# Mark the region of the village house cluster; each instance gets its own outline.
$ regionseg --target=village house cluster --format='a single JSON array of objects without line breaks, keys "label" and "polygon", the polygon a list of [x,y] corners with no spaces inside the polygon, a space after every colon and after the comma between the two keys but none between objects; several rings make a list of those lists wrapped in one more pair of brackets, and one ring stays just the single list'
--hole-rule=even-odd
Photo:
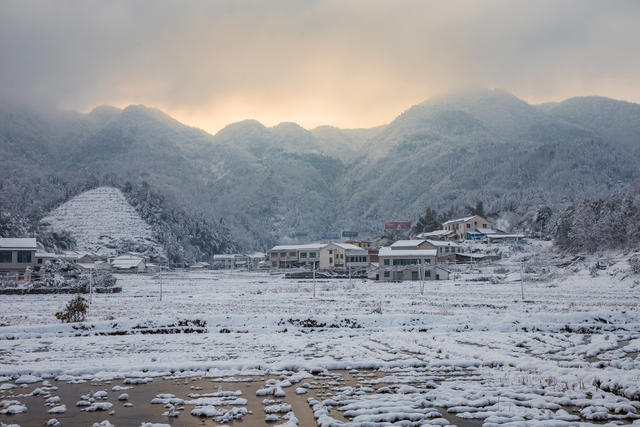
[{"label": "village house cluster", "polygon": [[[490,255],[465,252],[460,242],[468,240],[482,240],[489,243],[511,240],[516,241],[524,238],[523,234],[508,234],[496,229],[490,221],[477,215],[449,220],[442,224],[442,229],[419,234],[414,239],[391,241],[385,238],[372,242],[363,240],[302,244],[278,245],[270,249],[267,254],[259,252],[215,255],[211,263],[199,262],[181,267],[192,269],[241,269],[252,270],[263,269],[280,270],[301,269],[342,274],[365,276],[372,280],[391,281],[416,280],[446,280],[451,277],[447,266],[454,263],[466,263],[492,259]],[[60,253],[48,253],[39,249],[35,238],[0,238],[0,278],[8,278],[18,282],[28,281],[32,274],[39,274],[47,261],[54,260],[69,262],[86,271],[108,271],[118,273],[141,273],[158,271],[162,266],[153,264],[142,254],[128,252],[109,257],[87,252],[67,251]]]},{"label": "village house cluster", "polygon": [[141,273],[152,270],[157,267],[141,254],[131,253],[124,253],[117,256],[109,257],[88,252],[74,251],[66,251],[59,253],[44,252],[38,246],[36,238],[0,238],[0,279],[6,279],[17,282],[25,282],[30,280],[32,276],[40,274],[47,262],[56,260],[73,264],[85,271],[107,271],[121,273]]},{"label": "village house cluster", "polygon": [[483,254],[464,253],[462,245],[458,242],[469,240],[483,240],[489,243],[508,240],[520,240],[525,236],[521,234],[508,234],[495,229],[490,221],[477,215],[446,221],[440,230],[419,234],[415,239],[390,242],[379,246],[367,241],[357,241],[280,245],[271,248],[267,253],[266,262],[270,269],[286,269],[305,268],[321,271],[347,272],[351,274],[362,274],[373,280],[390,281],[417,280],[449,280],[450,273],[446,266],[453,263],[480,261],[493,258]]}]

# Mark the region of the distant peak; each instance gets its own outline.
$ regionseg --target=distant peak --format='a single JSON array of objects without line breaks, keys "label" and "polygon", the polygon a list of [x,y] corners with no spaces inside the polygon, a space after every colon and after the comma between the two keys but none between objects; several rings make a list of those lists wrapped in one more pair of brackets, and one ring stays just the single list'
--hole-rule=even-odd
[{"label": "distant peak", "polygon": [[254,119],[248,119],[232,123],[219,130],[215,135],[223,137],[233,135],[239,133],[245,133],[249,132],[256,133],[261,133],[267,131],[267,128],[260,122]]},{"label": "distant peak", "polygon": [[282,122],[270,128],[274,131],[299,132],[307,132],[309,131],[298,124],[294,122]]},{"label": "distant peak", "polygon": [[514,101],[525,104],[527,103],[505,89],[497,88],[492,89],[486,88],[484,89],[463,90],[450,92],[450,93],[434,97],[427,100],[419,105],[428,106],[436,104],[477,101],[487,101],[491,100],[495,101],[500,100],[513,102]]},{"label": "distant peak", "polygon": [[104,104],[96,107],[92,109],[89,113],[91,115],[102,115],[109,114],[114,115],[120,113],[122,110],[116,107],[109,105]]}]

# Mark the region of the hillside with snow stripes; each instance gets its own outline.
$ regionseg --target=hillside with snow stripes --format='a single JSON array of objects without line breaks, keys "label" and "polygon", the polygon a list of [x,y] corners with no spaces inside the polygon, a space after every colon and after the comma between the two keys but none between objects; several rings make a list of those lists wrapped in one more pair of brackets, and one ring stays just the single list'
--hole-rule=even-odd
[{"label": "hillside with snow stripes", "polygon": [[152,229],[127,201],[125,197],[119,189],[111,187],[101,187],[82,193],[55,209],[40,222],[54,231],[68,231],[76,241],[78,250],[83,250],[106,254],[112,254],[128,250],[133,250],[141,252],[164,252],[160,245],[154,240]]}]

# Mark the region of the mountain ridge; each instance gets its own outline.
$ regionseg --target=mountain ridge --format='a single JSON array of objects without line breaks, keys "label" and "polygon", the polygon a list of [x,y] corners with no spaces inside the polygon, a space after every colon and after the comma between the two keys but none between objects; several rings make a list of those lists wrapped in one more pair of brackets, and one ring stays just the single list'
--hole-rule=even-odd
[{"label": "mountain ridge", "polygon": [[0,209],[19,211],[39,220],[51,209],[83,190],[106,184],[145,183],[175,206],[188,207],[187,213],[224,221],[239,245],[249,249],[265,249],[276,242],[293,241],[294,234],[307,231],[309,240],[348,229],[371,235],[382,230],[386,220],[417,218],[425,207],[462,212],[464,206],[483,200],[490,209],[522,216],[542,205],[558,207],[582,197],[607,194],[639,179],[640,149],[640,125],[628,122],[639,116],[640,105],[608,99],[578,98],[543,106],[530,105],[504,90],[483,90],[436,98],[411,107],[387,124],[369,129],[342,129],[325,125],[309,130],[289,121],[269,128],[254,119],[232,123],[213,135],[183,124],[154,109],[137,105],[118,110],[102,107],[87,114],[70,113],[61,119],[40,118],[37,113],[0,113],[0,145],[9,153],[0,163],[4,168],[0,173]]}]

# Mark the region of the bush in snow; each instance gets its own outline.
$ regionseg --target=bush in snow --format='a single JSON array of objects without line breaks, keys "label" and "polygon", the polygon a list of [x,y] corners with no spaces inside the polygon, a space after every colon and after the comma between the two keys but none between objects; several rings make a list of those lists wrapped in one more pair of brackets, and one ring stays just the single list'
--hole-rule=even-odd
[{"label": "bush in snow", "polygon": [[78,295],[67,303],[66,309],[55,314],[56,318],[60,320],[64,323],[80,322],[85,320],[86,316],[87,308],[88,308],[86,299],[79,295]]}]

